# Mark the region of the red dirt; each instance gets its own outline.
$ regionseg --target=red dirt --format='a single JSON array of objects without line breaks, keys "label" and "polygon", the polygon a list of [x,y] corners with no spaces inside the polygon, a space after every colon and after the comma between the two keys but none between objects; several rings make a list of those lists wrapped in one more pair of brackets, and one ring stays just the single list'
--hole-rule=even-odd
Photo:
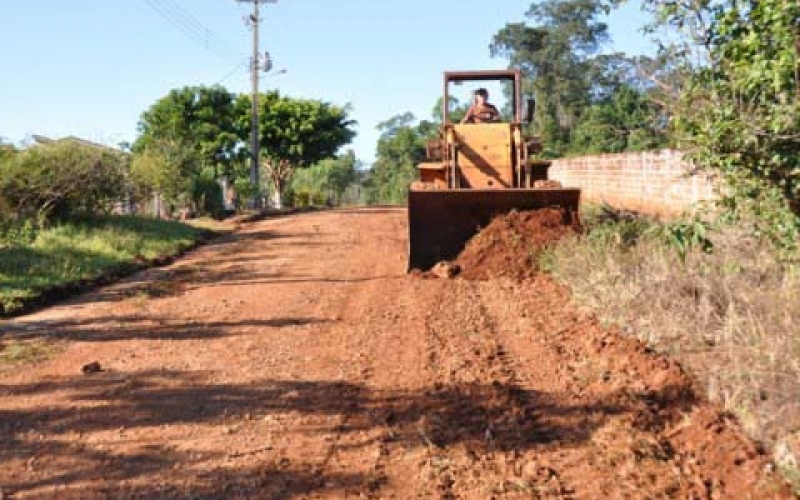
[{"label": "red dirt", "polygon": [[569,234],[581,231],[580,226],[564,226],[565,215],[560,209],[551,208],[524,212],[512,211],[505,215],[496,217],[492,222],[469,241],[464,250],[455,261],[461,268],[461,276],[468,279],[484,279],[507,277],[519,280],[530,278],[538,271],[538,256],[542,249]]},{"label": "red dirt", "polygon": [[[405,214],[402,210],[380,209],[314,213],[253,223],[235,235],[198,250],[168,268],[155,269],[38,314],[0,323],[2,342],[57,339],[67,347],[49,361],[0,369],[0,495],[17,499],[339,499],[343,498],[446,499],[687,499],[787,499],[793,497],[770,469],[769,461],[718,408],[696,397],[681,367],[569,306],[568,292],[542,275],[529,280],[425,280],[405,275]],[[83,374],[80,367],[96,361],[103,371]]]}]

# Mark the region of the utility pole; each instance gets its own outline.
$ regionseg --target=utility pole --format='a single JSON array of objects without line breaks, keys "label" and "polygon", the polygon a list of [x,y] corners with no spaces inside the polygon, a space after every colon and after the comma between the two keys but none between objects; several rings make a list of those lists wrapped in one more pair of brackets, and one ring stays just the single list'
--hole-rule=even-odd
[{"label": "utility pole", "polygon": [[276,4],[278,0],[236,0],[245,3],[252,3],[254,7],[253,14],[246,17],[246,22],[253,30],[253,52],[251,63],[252,94],[251,99],[252,104],[251,137],[251,150],[252,154],[251,161],[250,178],[255,190],[254,201],[254,209],[262,209],[261,196],[259,162],[260,154],[259,131],[259,70],[270,71],[272,63],[267,53],[265,54],[263,66],[260,51],[259,27],[261,22],[260,7],[262,3]]}]

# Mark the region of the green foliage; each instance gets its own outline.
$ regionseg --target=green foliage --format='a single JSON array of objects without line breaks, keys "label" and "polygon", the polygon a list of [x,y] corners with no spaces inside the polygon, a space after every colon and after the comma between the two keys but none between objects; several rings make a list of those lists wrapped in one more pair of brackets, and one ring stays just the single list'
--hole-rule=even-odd
[{"label": "green foliage", "polygon": [[0,137],[0,164],[11,159],[17,152],[16,148],[11,144],[5,143]]},{"label": "green foliage", "polygon": [[[141,134],[135,144],[134,181],[140,192],[161,194],[174,204],[191,202],[202,212],[217,215],[222,210],[221,194],[215,193],[217,182],[223,175],[239,189],[240,198],[247,198],[255,194],[255,186],[250,186],[248,165],[252,109],[250,97],[245,95],[237,96],[218,86],[212,87],[189,87],[173,90],[143,114],[139,126]],[[354,136],[348,109],[321,101],[284,97],[275,92],[260,96],[259,116],[262,163],[277,203],[281,202],[295,169],[307,167],[333,155]]]},{"label": "green foliage", "polygon": [[[351,142],[355,134],[352,128],[355,122],[349,119],[349,109],[319,100],[299,99],[282,96],[277,92],[271,92],[260,96],[259,107],[260,136],[263,162],[263,166],[270,180],[277,207],[282,206],[285,190],[290,184],[296,168],[306,168],[327,158],[332,158],[341,147]],[[251,122],[251,101],[249,96],[241,95],[236,102],[239,136],[243,138],[248,136]]]},{"label": "green foliage", "polygon": [[688,253],[694,249],[698,249],[705,253],[711,253],[714,248],[713,243],[709,236],[711,229],[711,225],[707,222],[697,218],[680,220],[663,224],[655,227],[653,232],[662,239],[667,246],[675,251],[681,263],[685,264]]},{"label": "green foliage", "polygon": [[607,6],[596,0],[547,0],[531,5],[526,15],[535,25],[530,26],[525,23],[509,23],[495,35],[491,45],[492,55],[508,58],[512,66],[521,69],[527,77],[529,86],[525,91],[535,97],[537,104],[535,120],[536,127],[544,136],[545,143],[556,150],[569,142],[570,131],[578,121],[582,109],[588,106],[591,87],[590,77],[592,66],[591,59],[608,39],[607,26],[596,19],[607,11]]},{"label": "green foliage", "polygon": [[22,340],[24,341],[8,341],[3,344],[0,350],[0,366],[5,365],[38,362],[44,361],[49,358],[57,351],[57,347],[50,342],[38,340],[39,341]]},{"label": "green foliage", "polygon": [[214,175],[213,170],[207,168],[194,179],[192,197],[196,208],[202,214],[207,214],[219,219],[224,216],[224,203],[222,190],[220,185]]},{"label": "green foliage", "polygon": [[790,252],[796,251],[800,228],[800,154],[800,70],[800,3],[779,0],[699,2],[686,4],[657,0],[646,2],[657,15],[657,24],[675,27],[680,36],[664,44],[687,75],[681,97],[673,104],[679,144],[698,167],[720,177],[725,183],[721,204],[731,219],[752,221],[754,233],[769,240]]},{"label": "green foliage", "polygon": [[189,246],[203,235],[202,231],[180,223],[127,216],[86,217],[39,230],[33,238],[23,240],[12,238],[0,240],[0,312],[12,312],[28,300],[55,286],[67,285],[82,280],[94,279],[104,274],[133,266],[137,260],[143,258],[150,259],[173,254]]},{"label": "green foliage", "polygon": [[642,218],[632,218],[634,219],[612,220],[607,220],[596,224],[588,228],[587,235],[588,240],[601,243],[607,245],[616,245],[622,249],[626,249],[634,247],[644,238],[651,234],[655,226],[653,221]]},{"label": "green foliage", "polygon": [[115,203],[124,196],[126,189],[126,179],[127,161],[125,156],[113,150],[87,146],[73,143],[62,143],[52,145],[32,147],[24,151],[8,155],[0,163],[0,195],[8,217],[19,219],[32,219],[41,223],[57,218],[64,218],[83,213],[101,213],[110,211]]},{"label": "green foliage", "polygon": [[299,206],[312,205],[319,205],[329,203],[337,205],[341,204],[342,198],[346,189],[358,179],[357,164],[355,154],[352,150],[339,157],[326,159],[308,168],[297,171],[294,176],[291,187],[295,197],[295,205]]},{"label": "green foliage", "polygon": [[236,192],[237,198],[237,205],[240,206],[244,200],[248,200],[252,199],[255,195],[256,191],[255,187],[248,177],[237,177],[234,183],[234,188]]},{"label": "green foliage", "polygon": [[220,86],[208,87],[198,86],[172,90],[169,94],[155,103],[142,114],[139,125],[140,135],[133,146],[134,155],[132,180],[140,196],[149,196],[157,192],[170,204],[177,206],[191,204],[201,213],[217,216],[222,212],[222,194],[216,180],[224,176],[234,181],[247,176],[241,144],[247,138],[238,127],[239,111],[235,104],[235,95]]},{"label": "green foliage", "polygon": [[376,160],[372,166],[366,186],[369,202],[375,204],[405,204],[409,185],[417,176],[416,165],[426,159],[426,142],[434,136],[436,129],[435,124],[425,121],[415,124],[415,117],[410,112],[394,117],[379,125],[378,129],[382,132],[378,142]]},{"label": "green foliage", "polygon": [[19,218],[15,217],[10,214],[6,214],[0,213],[0,245],[3,242],[11,242],[28,243],[34,240],[38,232],[41,228],[41,223],[29,218]]},{"label": "green foliage", "polygon": [[168,95],[160,99],[142,114],[139,124],[140,135],[133,146],[134,152],[140,152],[151,146],[159,147],[162,143],[178,144],[187,149],[202,167],[219,168],[219,174],[232,175],[233,164],[237,157],[239,141],[243,140],[237,129],[237,117],[234,102],[235,95],[220,86],[208,87],[198,86],[172,90]]},{"label": "green foliage", "polygon": [[572,133],[569,148],[571,152],[580,154],[613,153],[628,151],[645,151],[663,146],[666,141],[666,133],[654,120],[659,111],[655,104],[642,92],[622,82],[613,88],[610,95],[590,106],[584,113]]},{"label": "green foliage", "polygon": [[167,203],[176,205],[185,204],[196,194],[194,186],[200,174],[201,169],[197,158],[193,151],[183,143],[165,139],[151,141],[145,146],[134,154],[131,167],[131,179],[139,197],[146,198],[158,192]]},{"label": "green foliage", "polygon": [[663,147],[667,139],[660,110],[649,100],[653,89],[638,76],[640,65],[653,62],[645,58],[631,58],[621,54],[599,54],[600,50],[609,39],[607,26],[597,19],[609,11],[609,3],[599,0],[549,0],[531,6],[527,14],[533,25],[522,23],[508,24],[496,34],[491,45],[492,55],[507,58],[512,67],[521,69],[527,78],[525,93],[536,97],[535,129],[542,136],[545,146],[544,155],[550,157],[576,154],[633,151]]},{"label": "green foliage", "polygon": [[625,252],[634,248],[643,242],[656,243],[662,248],[672,250],[681,262],[685,263],[687,256],[695,250],[700,250],[704,253],[710,253],[715,249],[711,236],[716,229],[712,224],[696,216],[679,218],[674,220],[663,222],[633,213],[616,211],[608,205],[596,208],[584,208],[582,216],[587,240],[593,245],[599,247],[615,247],[615,251]]}]

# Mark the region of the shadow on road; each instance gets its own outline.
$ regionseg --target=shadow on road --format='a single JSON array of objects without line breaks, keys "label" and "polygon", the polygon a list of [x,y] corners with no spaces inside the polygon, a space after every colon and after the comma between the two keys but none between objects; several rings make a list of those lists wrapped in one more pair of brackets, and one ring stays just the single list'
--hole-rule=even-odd
[{"label": "shadow on road", "polygon": [[301,317],[289,317],[269,318],[260,320],[222,321],[194,321],[178,320],[142,314],[144,315],[126,315],[102,317],[89,319],[71,319],[18,321],[5,327],[0,336],[5,339],[22,340],[63,340],[93,342],[104,342],[136,339],[145,340],[180,340],[217,338],[241,334],[240,329],[251,327],[262,328],[278,328],[329,323],[327,319]]},{"label": "shadow on road", "polygon": [[[690,406],[684,391],[668,387],[662,391],[633,394],[627,391],[575,405],[567,395],[533,391],[498,383],[488,385],[472,384],[415,391],[375,391],[365,386],[343,382],[266,380],[246,385],[214,384],[213,374],[201,372],[152,371],[125,373],[116,372],[70,377],[33,384],[0,386],[0,397],[10,398],[69,393],[69,405],[40,407],[30,411],[0,410],[0,472],[0,481],[14,493],[60,483],[67,486],[97,479],[96,491],[83,485],[80,498],[96,498],[122,487],[119,481],[163,473],[162,486],[140,486],[133,491],[121,490],[116,497],[159,494],[159,498],[185,498],[190,491],[194,498],[223,498],[230,487],[258,498],[288,499],[314,491],[380,488],[373,478],[354,475],[329,475],[306,464],[267,463],[259,469],[231,470],[215,468],[206,477],[196,478],[197,468],[215,456],[191,456],[160,445],[125,454],[62,440],[63,436],[123,430],[128,432],[157,426],[234,423],[258,445],[265,433],[259,427],[269,415],[343,416],[329,425],[301,426],[288,432],[319,435],[356,433],[349,447],[367,446],[376,441],[400,443],[404,448],[432,446],[443,449],[462,444],[478,453],[494,450],[528,450],[541,446],[576,447],[590,439],[594,431],[613,416],[629,414],[633,418],[647,412],[654,418],[645,425],[662,425],[657,416]],[[16,479],[26,474],[7,475],[34,456],[49,467],[43,477]],[[390,433],[371,431],[391,429]]]}]

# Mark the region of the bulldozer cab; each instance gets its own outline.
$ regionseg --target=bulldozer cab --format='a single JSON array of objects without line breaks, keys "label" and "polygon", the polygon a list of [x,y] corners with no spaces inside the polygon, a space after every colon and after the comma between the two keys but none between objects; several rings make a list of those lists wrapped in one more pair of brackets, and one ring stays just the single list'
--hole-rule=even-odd
[{"label": "bulldozer cab", "polygon": [[509,101],[499,105],[501,118],[499,122],[519,123],[523,121],[521,73],[516,70],[486,70],[482,71],[452,71],[444,73],[443,103],[447,103],[442,108],[442,123],[446,125],[460,121],[460,117],[455,115],[450,105],[453,101],[454,90],[460,87],[466,87],[470,91],[475,90],[479,87],[488,88],[493,99],[505,99]]},{"label": "bulldozer cab", "polygon": [[[526,124],[532,116],[532,103],[528,104],[527,114],[523,115],[521,72],[514,70],[445,72],[444,77],[442,124],[438,139],[428,144],[426,161],[418,166],[419,180],[411,185],[408,198],[409,220],[409,269],[428,269],[440,261],[455,259],[469,239],[496,216],[515,210],[530,210],[557,206],[563,209],[565,225],[577,222],[580,190],[540,183],[546,179],[549,162],[540,160],[536,156],[541,150],[541,140],[526,133]],[[509,101],[500,112],[502,119],[488,123],[455,123],[459,117],[450,109],[452,86],[471,81],[482,86],[491,81]]]},{"label": "bulldozer cab", "polygon": [[[522,85],[520,72],[516,70],[492,70],[488,71],[465,71],[445,72],[444,77],[442,123],[439,138],[429,145],[428,161],[419,166],[421,183],[439,188],[462,189],[505,189],[531,187],[534,181],[545,178],[546,174],[537,167],[546,166],[530,162],[530,155],[539,151],[539,141],[532,137],[526,137],[525,130],[528,120],[524,120],[521,90]],[[470,93],[479,86],[492,88],[492,93],[507,101],[501,107],[499,120],[488,123],[460,123],[464,113],[451,109],[454,87],[466,87]],[[529,99],[527,116],[531,116],[533,102]]]}]

